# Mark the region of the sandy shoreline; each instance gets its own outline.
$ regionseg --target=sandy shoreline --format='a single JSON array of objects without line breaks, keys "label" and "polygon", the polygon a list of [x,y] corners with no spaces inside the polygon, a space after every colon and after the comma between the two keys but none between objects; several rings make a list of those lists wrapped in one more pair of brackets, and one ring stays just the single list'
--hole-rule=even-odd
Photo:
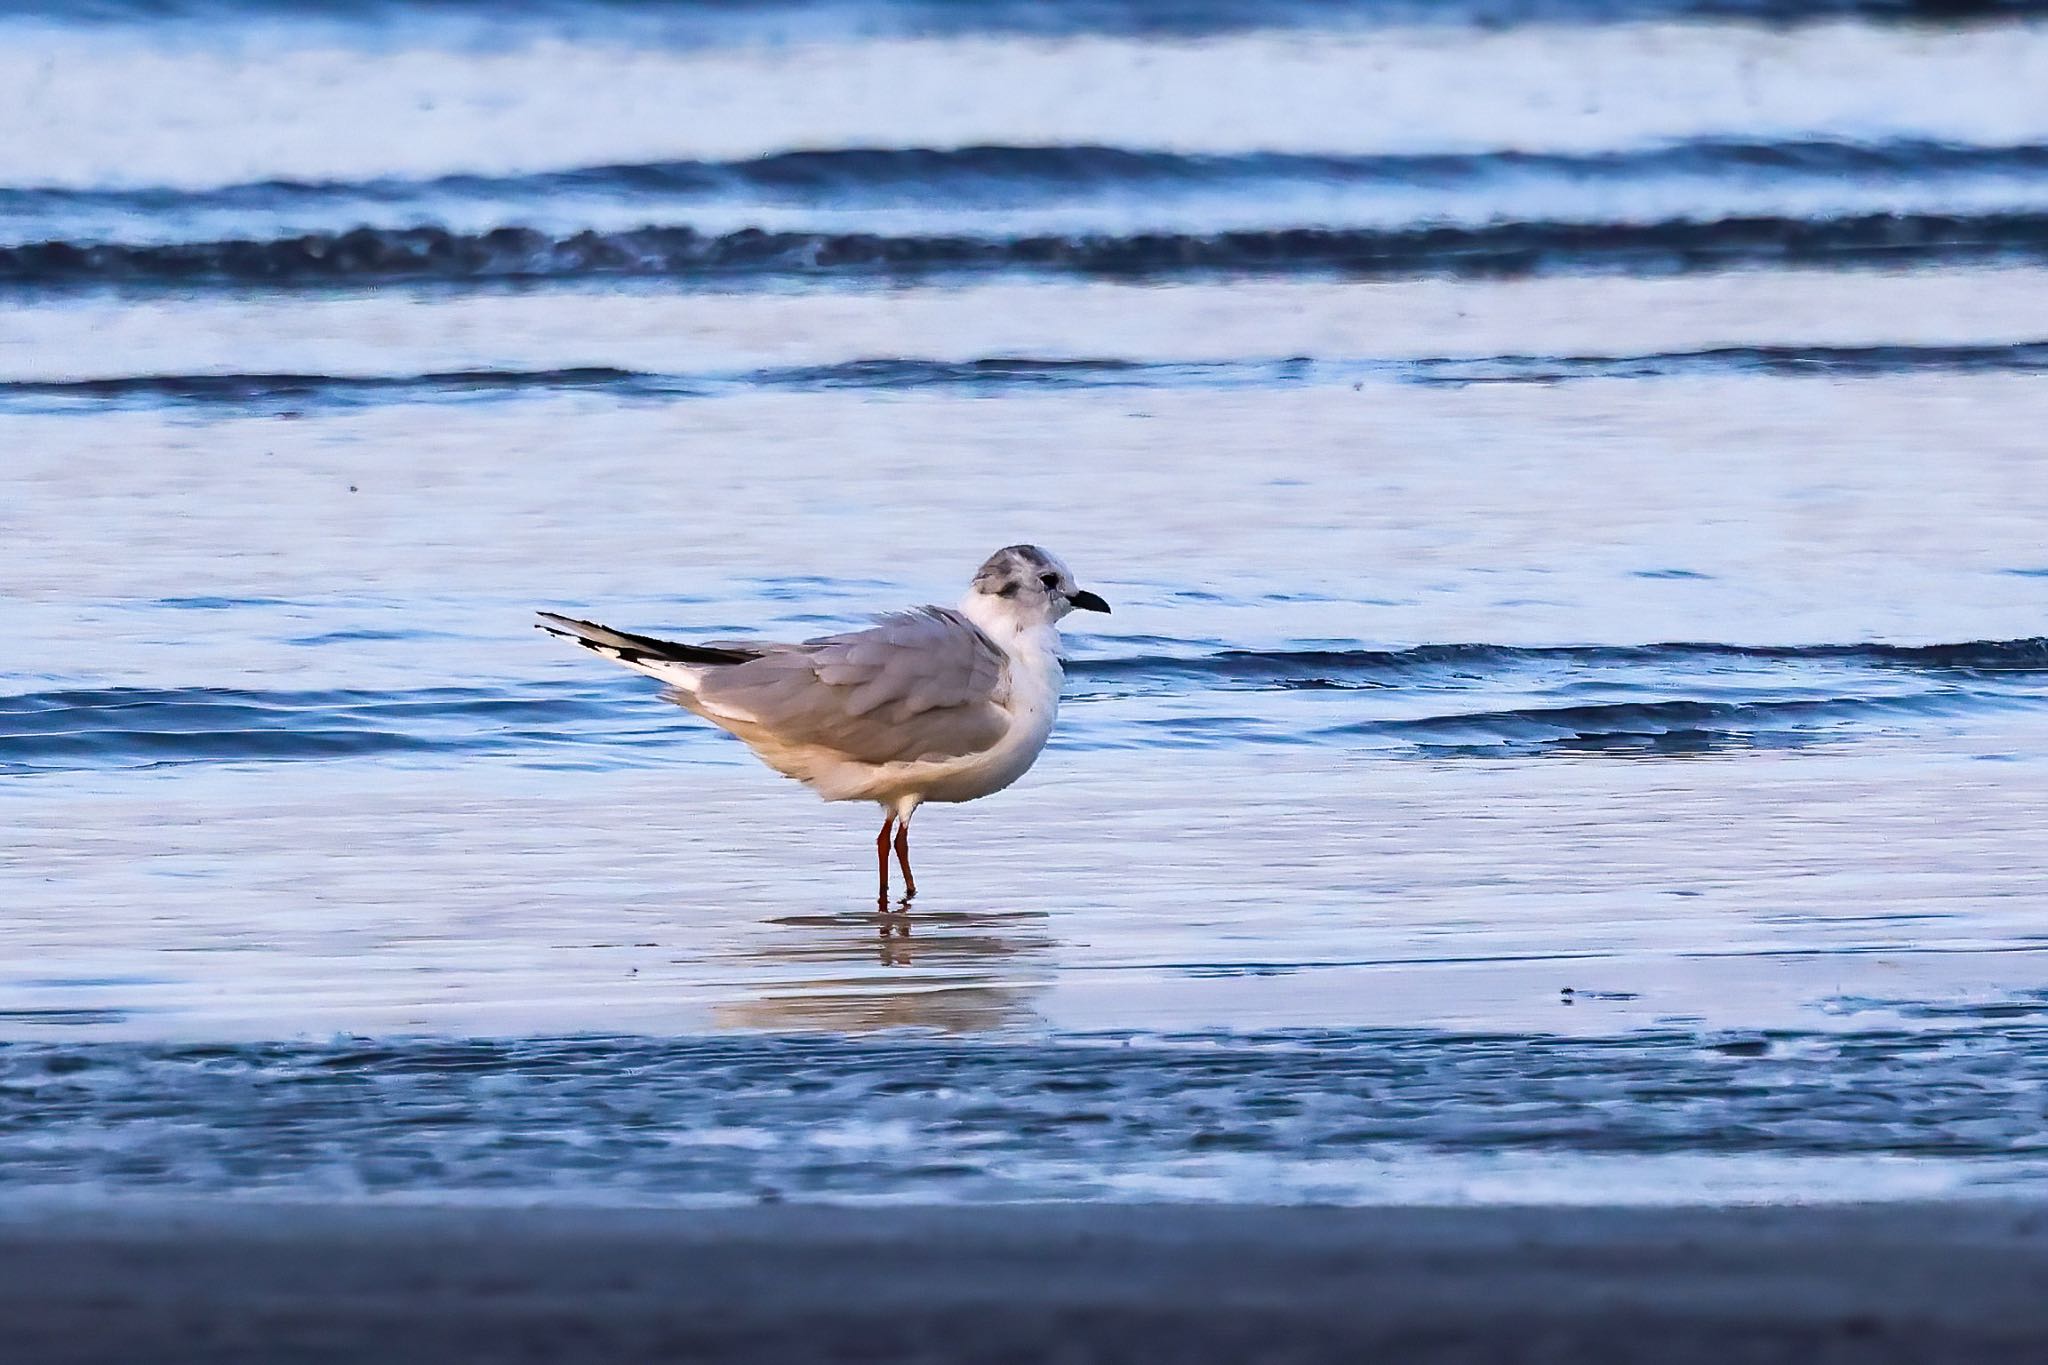
[{"label": "sandy shoreline", "polygon": [[1311,1360],[2008,1361],[2048,1352],[2048,1207],[2006,1203],[1731,1209],[1286,1209],[1072,1206],[859,1209],[791,1206],[711,1211],[224,1205],[166,1202],[65,1205],[16,1201],[0,1211],[0,1307],[9,1361],[522,1361],[664,1359],[755,1361],[1307,1361]]}]

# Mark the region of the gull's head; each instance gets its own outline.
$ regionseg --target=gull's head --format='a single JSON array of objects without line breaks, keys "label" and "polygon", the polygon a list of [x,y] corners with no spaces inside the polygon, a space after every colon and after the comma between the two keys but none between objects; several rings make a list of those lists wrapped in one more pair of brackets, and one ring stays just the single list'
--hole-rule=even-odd
[{"label": "gull's head", "polygon": [[1049,552],[1035,545],[1013,545],[998,551],[985,562],[975,575],[964,607],[972,619],[986,628],[1000,623],[1014,629],[1053,624],[1076,609],[1109,613],[1109,605],[1097,594],[1081,589],[1065,564]]}]

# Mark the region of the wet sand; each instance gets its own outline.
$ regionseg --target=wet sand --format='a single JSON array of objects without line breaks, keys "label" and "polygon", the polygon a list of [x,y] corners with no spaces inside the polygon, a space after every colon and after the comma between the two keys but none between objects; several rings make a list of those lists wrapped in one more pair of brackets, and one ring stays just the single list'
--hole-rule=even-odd
[{"label": "wet sand", "polygon": [[720,1211],[43,1203],[0,1210],[0,1313],[14,1365],[132,1360],[441,1362],[676,1359],[698,1361],[1615,1361],[2013,1361],[2048,1353],[2048,1207],[2002,1203],[1717,1209],[1283,1209],[1047,1206],[867,1209],[778,1206]]}]

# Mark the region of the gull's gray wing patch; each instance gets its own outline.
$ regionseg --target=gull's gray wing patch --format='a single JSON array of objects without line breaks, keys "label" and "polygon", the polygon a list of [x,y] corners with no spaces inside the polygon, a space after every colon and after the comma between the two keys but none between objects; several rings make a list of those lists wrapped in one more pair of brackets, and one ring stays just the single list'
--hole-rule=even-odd
[{"label": "gull's gray wing patch", "polygon": [[875,628],[789,646],[770,647],[758,659],[709,670],[687,704],[756,743],[823,748],[864,763],[881,763],[962,757],[994,746],[1009,729],[1005,655],[991,639],[957,610],[929,607],[879,618]]}]

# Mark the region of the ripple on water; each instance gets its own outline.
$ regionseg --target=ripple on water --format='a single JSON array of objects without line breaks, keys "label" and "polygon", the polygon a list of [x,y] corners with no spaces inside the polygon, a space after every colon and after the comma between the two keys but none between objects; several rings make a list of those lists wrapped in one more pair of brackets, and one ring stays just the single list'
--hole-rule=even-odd
[{"label": "ripple on water", "polygon": [[1866,1184],[1872,1160],[1919,1162],[1919,1183],[2039,1180],[2048,1170],[2039,1099],[2048,1080],[2048,1034],[2035,1011],[1989,1011],[1936,1031],[1736,1037],[1663,1033],[1594,1041],[1396,1031],[1084,1038],[1022,1046],[905,1038],[856,1041],[765,1037],[668,1041],[610,1038],[212,1046],[13,1044],[0,1049],[0,1185],[196,1191],[522,1193],[593,1199],[843,1198],[888,1199],[1141,1198],[1170,1186],[1193,1198],[1262,1199],[1285,1189],[1337,1201],[1479,1198],[1505,1168],[1533,1172],[1560,1189],[1603,1162],[1728,1162],[1762,1183],[1836,1161]]},{"label": "ripple on water", "polygon": [[[1191,748],[1250,745],[1370,748],[1424,756],[1673,755],[1842,743],[1991,711],[2048,708],[2048,640],[2029,639],[1930,646],[1846,645],[1764,648],[1714,644],[1538,648],[1463,643],[1390,650],[1322,647],[1266,651],[1186,649],[1078,659],[1070,666],[1075,688],[1056,743],[1069,748]],[[596,673],[578,681],[528,680],[391,689],[61,688],[0,696],[0,773],[399,756],[422,762],[460,762],[484,754],[537,764],[639,762],[647,749],[703,744],[714,737],[661,704],[656,688],[636,678]],[[292,640],[296,649],[351,651],[378,640],[431,644],[446,633],[357,629]],[[807,583],[781,590],[792,599],[819,591]]]}]

